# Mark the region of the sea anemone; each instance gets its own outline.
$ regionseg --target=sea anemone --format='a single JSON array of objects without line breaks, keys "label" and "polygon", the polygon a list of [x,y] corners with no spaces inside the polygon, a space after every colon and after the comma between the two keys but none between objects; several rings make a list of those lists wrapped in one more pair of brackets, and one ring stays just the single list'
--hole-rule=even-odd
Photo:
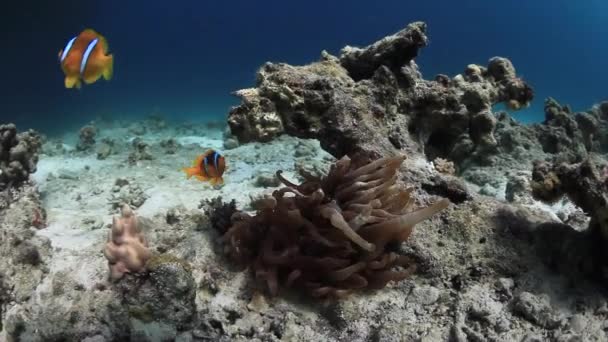
[{"label": "sea anemone", "polygon": [[407,240],[415,224],[428,218],[448,206],[450,202],[445,198],[425,208],[413,210],[412,188],[407,188],[397,183],[397,171],[404,160],[403,156],[387,157],[371,161],[345,156],[334,164],[325,178],[308,177],[304,183],[297,185],[285,179],[279,170],[276,176],[286,185],[262,201],[260,208],[254,216],[237,211],[232,217],[232,226],[227,229],[223,236],[225,251],[231,258],[244,265],[251,267],[256,279],[260,281],[271,295],[277,295],[280,286],[303,289],[314,297],[329,298],[341,298],[357,289],[381,289],[390,281],[398,281],[407,277],[415,271],[413,260],[407,256],[399,254],[387,246]]}]

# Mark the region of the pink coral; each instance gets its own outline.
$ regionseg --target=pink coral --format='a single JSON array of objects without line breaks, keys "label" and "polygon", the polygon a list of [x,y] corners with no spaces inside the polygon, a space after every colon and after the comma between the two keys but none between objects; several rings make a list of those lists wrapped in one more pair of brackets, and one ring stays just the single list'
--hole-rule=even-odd
[{"label": "pink coral", "polygon": [[138,219],[128,204],[124,204],[122,208],[120,217],[114,217],[111,231],[108,238],[104,251],[104,255],[108,259],[111,279],[116,280],[120,279],[125,273],[140,272],[144,270],[147,261],[150,257],[151,253],[148,248],[148,244],[139,226]]}]

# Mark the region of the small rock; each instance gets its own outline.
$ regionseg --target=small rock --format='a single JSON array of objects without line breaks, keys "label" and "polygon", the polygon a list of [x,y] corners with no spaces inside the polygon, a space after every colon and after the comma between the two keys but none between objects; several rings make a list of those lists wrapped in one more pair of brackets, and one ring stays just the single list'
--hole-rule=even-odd
[{"label": "small rock", "polygon": [[236,148],[240,145],[239,144],[237,140],[233,138],[229,138],[225,140],[223,146],[225,150],[228,150]]},{"label": "small rock", "polygon": [[129,181],[127,179],[123,178],[117,178],[115,182],[115,185],[119,187],[121,187],[125,186],[129,184]]},{"label": "small rock", "polygon": [[479,191],[480,194],[493,197],[497,197],[496,196],[498,192],[496,188],[489,184],[485,184]]},{"label": "small rock", "polygon": [[100,229],[104,227],[104,222],[96,218],[86,218],[84,219],[83,220],[83,224],[84,226],[88,226],[91,230],[95,230]]},{"label": "small rock", "polygon": [[166,154],[174,154],[176,153],[179,146],[179,145],[175,139],[171,138],[171,139],[160,141],[160,146],[164,148]]},{"label": "small rock", "polygon": [[95,143],[95,138],[97,134],[97,128],[92,125],[88,125],[81,128],[79,136],[79,141],[76,147],[78,151],[85,151],[90,150],[94,147]]},{"label": "small rock", "polygon": [[78,180],[79,178],[78,173],[71,170],[61,169],[59,170],[58,171],[58,178],[62,179],[73,180]]},{"label": "small rock", "polygon": [[555,315],[547,299],[533,295],[532,293],[526,292],[521,292],[515,299],[513,305],[513,311],[532,323],[544,328],[551,329],[557,328],[559,326],[560,322],[559,318]]},{"label": "small rock", "polygon": [[496,320],[495,328],[496,332],[501,333],[503,333],[511,330],[511,324],[509,320],[505,317],[501,317]]},{"label": "small rock", "polygon": [[541,342],[546,341],[541,337],[533,333],[528,333],[530,334],[525,335],[521,341],[522,342]]},{"label": "small rock", "polygon": [[105,160],[109,156],[112,154],[112,147],[109,145],[104,143],[102,144],[101,144],[97,150],[97,159],[100,160]]},{"label": "small rock", "polygon": [[577,333],[582,333],[585,329],[588,323],[588,321],[583,314],[575,314],[570,320],[570,326],[573,331]]},{"label": "small rock", "polygon": [[411,296],[412,296],[412,301],[418,303],[422,305],[430,305],[438,301],[440,295],[440,291],[436,288],[431,286],[420,286],[422,287],[417,287],[413,289]]},{"label": "small rock", "polygon": [[273,174],[269,173],[262,173],[256,178],[255,185],[259,187],[276,187],[280,185],[281,183],[277,177]]},{"label": "small rock", "polygon": [[433,164],[436,170],[440,173],[448,175],[455,175],[456,171],[455,166],[453,162],[442,158],[436,158],[433,162]]},{"label": "small rock", "polygon": [[263,313],[267,311],[269,306],[267,301],[264,295],[258,292],[255,292],[252,297],[251,301],[247,304],[247,308],[252,311],[260,313]]},{"label": "small rock", "polygon": [[498,293],[507,297],[507,298],[511,298],[512,297],[512,293],[511,292],[514,286],[514,282],[513,279],[509,278],[499,278],[495,283],[496,288]]},{"label": "small rock", "polygon": [[180,221],[181,219],[181,214],[178,208],[171,208],[167,211],[166,216],[166,221],[167,223],[172,225]]},{"label": "small rock", "polygon": [[24,242],[17,247],[16,260],[18,263],[26,264],[35,266],[41,263],[41,257],[37,248],[28,242]]}]

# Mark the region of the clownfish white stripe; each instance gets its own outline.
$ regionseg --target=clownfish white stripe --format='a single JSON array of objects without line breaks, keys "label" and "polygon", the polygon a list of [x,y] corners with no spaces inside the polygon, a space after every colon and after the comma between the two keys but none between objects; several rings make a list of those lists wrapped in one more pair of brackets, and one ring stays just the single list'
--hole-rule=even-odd
[{"label": "clownfish white stripe", "polygon": [[219,153],[218,153],[214,151],[213,154],[214,152],[214,166],[216,170],[219,170],[218,165],[218,161]]},{"label": "clownfish white stripe", "polygon": [[69,41],[63,51],[61,56],[60,60],[61,64],[67,56],[73,44],[77,37],[74,37]]},{"label": "clownfish white stripe", "polygon": [[205,176],[209,176],[209,173],[207,168],[208,162],[208,158],[209,157],[205,156],[203,162],[203,166],[205,174]]},{"label": "clownfish white stripe", "polygon": [[92,41],[88,45],[82,58],[80,69],[80,72],[81,76],[84,76],[84,72],[86,68],[87,64],[90,54],[98,43],[99,39],[98,40],[97,38]]}]

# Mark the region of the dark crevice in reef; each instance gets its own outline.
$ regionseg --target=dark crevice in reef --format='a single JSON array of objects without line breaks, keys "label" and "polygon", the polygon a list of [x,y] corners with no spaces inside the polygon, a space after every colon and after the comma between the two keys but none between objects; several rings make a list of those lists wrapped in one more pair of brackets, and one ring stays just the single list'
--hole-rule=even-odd
[{"label": "dark crevice in reef", "polygon": [[451,130],[447,129],[439,129],[431,133],[425,145],[424,151],[426,156],[428,160],[433,160],[437,158],[449,158],[452,154],[452,148],[454,144],[458,139],[457,132]]}]

